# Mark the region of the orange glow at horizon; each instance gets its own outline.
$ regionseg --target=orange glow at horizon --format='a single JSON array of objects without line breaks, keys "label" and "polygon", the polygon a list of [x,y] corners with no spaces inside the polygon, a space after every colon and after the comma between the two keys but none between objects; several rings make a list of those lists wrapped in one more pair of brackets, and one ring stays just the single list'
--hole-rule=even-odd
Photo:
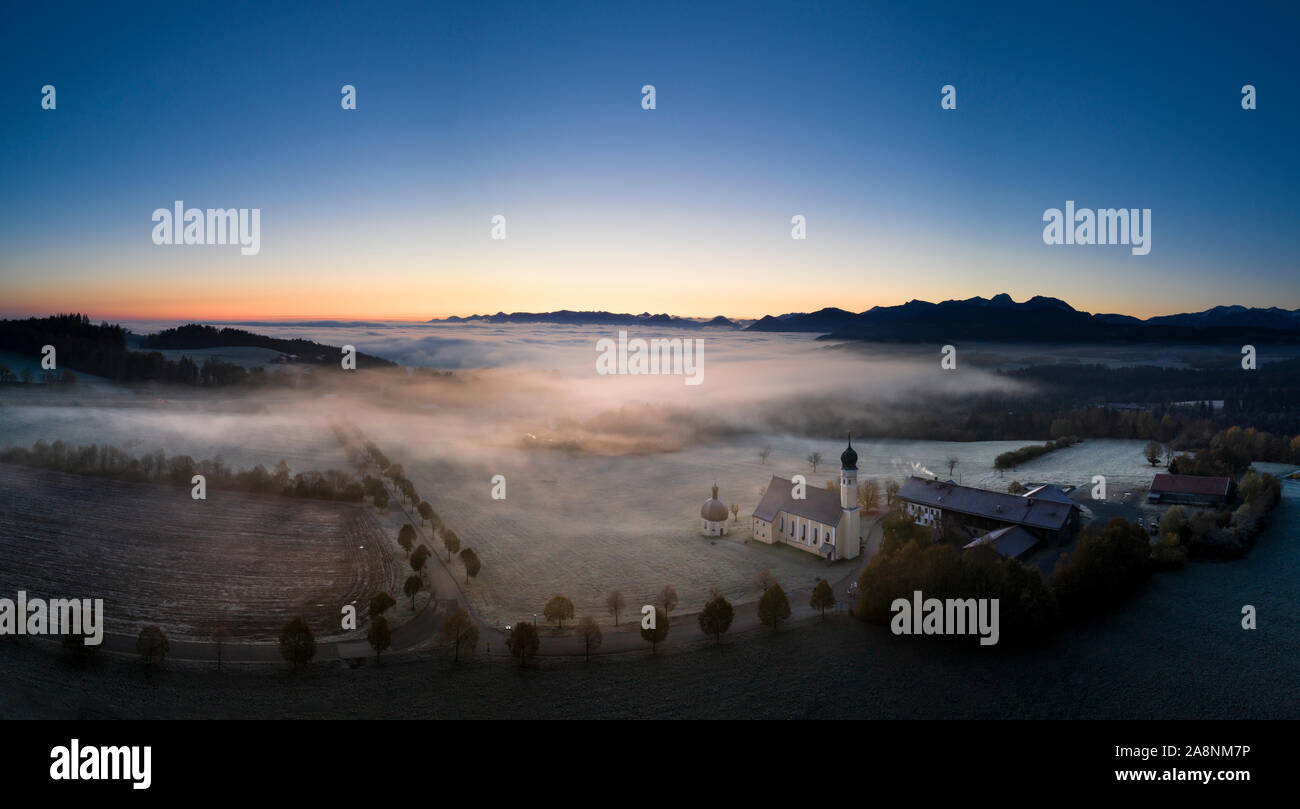
[{"label": "orange glow at horizon", "polygon": [[491,260],[469,256],[442,257],[436,264],[407,254],[374,255],[363,261],[349,255],[318,254],[272,265],[206,259],[182,268],[151,262],[102,261],[97,270],[67,269],[68,264],[32,268],[18,281],[8,282],[0,298],[0,316],[41,316],[60,312],[81,311],[95,320],[161,321],[334,320],[421,321],[455,315],[584,310],[748,319],[834,307],[856,312],[918,300],[938,301],[1008,293],[1019,302],[1040,294],[1060,298],[1078,309],[1091,312],[1116,312],[1141,317],[1207,308],[1189,295],[1183,299],[1161,288],[1158,280],[1129,279],[1126,305],[1113,300],[1114,289],[1085,276],[1046,290],[1035,272],[1000,264],[996,269],[968,259],[961,266],[939,255],[875,255],[872,266],[853,256],[816,254],[733,257],[707,254],[697,257],[671,251],[650,255],[560,252],[505,253]]}]

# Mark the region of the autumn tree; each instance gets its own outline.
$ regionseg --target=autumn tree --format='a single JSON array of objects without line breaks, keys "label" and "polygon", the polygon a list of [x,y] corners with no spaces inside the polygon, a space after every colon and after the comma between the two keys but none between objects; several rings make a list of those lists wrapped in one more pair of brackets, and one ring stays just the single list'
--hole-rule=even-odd
[{"label": "autumn tree", "polygon": [[466,609],[461,607],[449,615],[442,623],[440,630],[443,641],[453,643],[455,649],[454,662],[458,662],[462,645],[471,653],[476,648],[479,638],[479,631]]},{"label": "autumn tree", "polygon": [[665,586],[658,595],[657,601],[663,608],[665,613],[670,613],[678,604],[678,597],[676,591],[670,586]]},{"label": "autumn tree", "polygon": [[412,569],[418,573],[422,571],[430,554],[428,547],[421,543],[410,556],[409,563]]},{"label": "autumn tree", "polygon": [[755,578],[755,584],[760,591],[765,591],[777,582],[769,569],[764,568],[759,571]]},{"label": "autumn tree", "polygon": [[370,628],[367,634],[367,640],[376,652],[376,660],[379,661],[381,653],[391,646],[392,638],[391,628],[386,618],[382,614],[372,617]]},{"label": "autumn tree", "polygon": [[643,622],[640,632],[643,639],[652,644],[652,654],[657,653],[657,643],[665,641],[669,630],[669,623],[667,614],[658,607],[654,608],[652,627],[647,628]]},{"label": "autumn tree", "polygon": [[460,558],[466,569],[466,584],[468,584],[470,579],[477,576],[481,569],[481,561],[475,552],[470,548],[465,548],[459,554]]},{"label": "autumn tree", "polygon": [[372,618],[383,615],[387,610],[396,604],[396,600],[391,595],[386,592],[381,592],[372,596],[369,605],[369,614]]},{"label": "autumn tree", "polygon": [[1144,446],[1144,454],[1150,465],[1155,466],[1164,454],[1164,448],[1159,442],[1151,441]]},{"label": "autumn tree", "polygon": [[591,652],[600,647],[602,640],[602,632],[596,621],[589,616],[584,616],[579,621],[577,627],[577,636],[583,640],[585,657],[589,661]]},{"label": "autumn tree", "polygon": [[608,594],[605,604],[608,612],[614,616],[616,628],[618,625],[619,614],[626,606],[626,600],[621,591],[615,590]]},{"label": "autumn tree", "polygon": [[824,619],[826,609],[835,607],[836,599],[832,588],[827,580],[821,579],[815,587],[810,600],[811,607],[820,611],[822,620]]},{"label": "autumn tree", "polygon": [[734,617],[734,609],[726,598],[719,594],[708,601],[699,614],[698,619],[701,630],[706,634],[712,634],[715,638],[715,642],[720,643],[721,635],[728,631]]},{"label": "autumn tree", "polygon": [[406,552],[410,552],[416,538],[415,528],[410,523],[406,523],[400,528],[398,536],[398,543]]},{"label": "autumn tree", "polygon": [[314,634],[304,618],[299,615],[287,623],[282,630],[279,640],[279,644],[282,657],[292,664],[294,672],[299,664],[308,664],[314,657],[316,649]]},{"label": "autumn tree", "polygon": [[818,465],[822,462],[822,454],[818,451],[814,451],[809,454],[806,459],[811,466],[813,474],[816,474]]},{"label": "autumn tree", "polygon": [[423,586],[423,581],[419,573],[410,575],[405,581],[403,588],[404,593],[411,599],[411,609],[415,610],[415,597]]},{"label": "autumn tree", "polygon": [[763,447],[758,453],[759,458],[762,465],[765,465],[767,460],[770,455],[771,451],[771,447]]},{"label": "autumn tree", "polygon": [[562,629],[562,623],[564,619],[573,617],[574,613],[574,606],[571,600],[561,595],[556,595],[548,601],[543,610],[543,616],[549,621],[555,621],[558,628]]},{"label": "autumn tree", "polygon": [[521,667],[526,665],[527,661],[538,652],[540,645],[540,638],[534,625],[528,621],[514,625],[506,642],[508,648],[513,656],[518,659]]},{"label": "autumn tree", "polygon": [[460,539],[456,533],[449,529],[445,529],[442,534],[442,539],[444,547],[448,554],[448,562],[450,562],[453,555],[457,554],[460,550],[461,545]]},{"label": "autumn tree", "polygon": [[730,510],[733,516],[733,522],[738,522],[738,513],[740,508],[738,504],[732,503],[730,506]]},{"label": "autumn tree", "polygon": [[760,598],[758,606],[758,615],[762,625],[775,628],[779,626],[780,622],[790,617],[791,613],[787,596],[779,584],[773,583]]},{"label": "autumn tree", "polygon": [[164,660],[169,652],[169,642],[162,630],[156,625],[145,626],[140,632],[136,642],[136,653],[143,659],[147,667],[151,667],[154,661],[160,662]]},{"label": "autumn tree", "polygon": [[417,506],[416,509],[423,521],[427,522],[431,521],[434,514],[434,512],[431,506],[428,502],[422,500]]}]

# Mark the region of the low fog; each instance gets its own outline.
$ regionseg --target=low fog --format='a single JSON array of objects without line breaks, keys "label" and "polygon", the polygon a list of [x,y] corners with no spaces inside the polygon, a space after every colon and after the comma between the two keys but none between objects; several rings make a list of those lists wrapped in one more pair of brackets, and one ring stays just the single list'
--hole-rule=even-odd
[{"label": "low fog", "polygon": [[[667,583],[676,587],[684,608],[699,606],[715,586],[737,602],[749,599],[757,572],[766,568],[790,586],[811,586],[824,564],[814,555],[780,546],[746,543],[749,515],[771,476],[804,473],[818,487],[835,476],[845,432],[855,432],[863,478],[900,478],[913,472],[938,471],[947,455],[959,451],[971,473],[990,466],[993,455],[1019,442],[981,442],[980,446],[882,440],[897,422],[987,393],[1016,392],[1004,379],[958,357],[958,369],[944,370],[932,348],[838,345],[801,336],[714,331],[636,330],[628,336],[703,340],[702,384],[688,385],[684,376],[597,374],[597,341],[619,338],[616,327],[351,325],[342,327],[269,327],[256,330],[344,345],[401,362],[408,367],[378,370],[292,369],[301,384],[204,388],[127,387],[93,382],[65,392],[33,386],[0,399],[0,446],[61,439],[71,444],[112,444],[139,455],[159,449],[240,468],[286,460],[293,472],[353,469],[330,424],[350,422],[404,469],[420,494],[483,560],[485,574],[464,592],[478,611],[502,623],[528,616],[555,592],[568,594],[583,614],[602,614],[603,594],[620,587],[631,603],[646,603]],[[697,511],[713,485],[740,512],[726,539],[700,538]],[[493,477],[507,479],[506,500],[491,497]],[[824,459],[814,473],[806,459],[815,451]]]}]

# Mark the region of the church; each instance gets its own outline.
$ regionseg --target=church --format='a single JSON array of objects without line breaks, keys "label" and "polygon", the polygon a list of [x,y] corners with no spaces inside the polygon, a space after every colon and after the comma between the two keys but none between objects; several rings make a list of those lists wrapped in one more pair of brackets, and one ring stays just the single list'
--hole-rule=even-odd
[{"label": "church", "polygon": [[830,490],[804,484],[796,484],[789,479],[773,475],[762,498],[753,513],[753,538],[769,544],[784,543],[831,560],[856,558],[861,552],[861,513],[857,491],[857,453],[852,449],[850,436],[847,447],[841,455],[840,488],[838,496]]}]

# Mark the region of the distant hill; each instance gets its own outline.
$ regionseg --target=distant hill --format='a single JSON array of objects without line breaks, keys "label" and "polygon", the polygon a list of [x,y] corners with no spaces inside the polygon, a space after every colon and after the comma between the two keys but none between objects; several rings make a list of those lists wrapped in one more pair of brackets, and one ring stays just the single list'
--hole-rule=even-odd
[{"label": "distant hill", "polygon": [[[218,329],[208,325],[189,324],[145,336],[141,342],[142,347],[152,349],[171,349],[188,350],[225,347],[256,347],[274,350],[297,362],[328,365],[337,364],[341,356],[341,348],[299,338],[289,339],[275,338],[229,327]],[[357,367],[395,367],[396,363],[379,357],[357,352]]]},{"label": "distant hill", "polygon": [[737,323],[721,315],[706,321],[660,314],[643,313],[638,315],[600,311],[582,311],[560,310],[551,312],[537,313],[521,312],[509,313],[499,312],[493,315],[473,315],[465,317],[454,316],[441,319],[430,319],[430,323],[470,323],[477,322],[501,324],[518,323],[546,323],[568,325],[603,325],[662,326],[682,328],[739,328]]},{"label": "distant hill", "polygon": [[1216,307],[1204,312],[1155,317],[1145,320],[1118,314],[1092,314],[1077,310],[1061,299],[1039,296],[1018,303],[1005,293],[987,299],[980,297],[936,303],[914,300],[898,306],[878,307],[856,314],[832,307],[811,313],[761,318],[746,330],[769,332],[806,332],[822,334],[828,339],[884,341],[933,341],[972,340],[1018,342],[1183,342],[1206,343],[1255,339],[1300,340],[1300,310],[1250,309],[1238,306]]},{"label": "distant hill", "polygon": [[188,358],[170,360],[158,351],[146,352],[129,350],[126,339],[126,331],[119,325],[105,323],[93,324],[86,315],[73,313],[21,320],[0,320],[0,350],[10,351],[25,357],[39,357],[45,345],[54,346],[58,369],[69,369],[120,382],[153,382],[190,385],[226,385],[247,381],[248,375],[243,367],[211,358],[200,364]]},{"label": "distant hill", "polygon": [[1240,306],[1217,306],[1202,312],[1153,317],[1147,320],[1147,324],[1186,326],[1201,328],[1210,327],[1247,327],[1286,330],[1300,329],[1300,310],[1287,310],[1275,307],[1265,308],[1248,308]]}]

